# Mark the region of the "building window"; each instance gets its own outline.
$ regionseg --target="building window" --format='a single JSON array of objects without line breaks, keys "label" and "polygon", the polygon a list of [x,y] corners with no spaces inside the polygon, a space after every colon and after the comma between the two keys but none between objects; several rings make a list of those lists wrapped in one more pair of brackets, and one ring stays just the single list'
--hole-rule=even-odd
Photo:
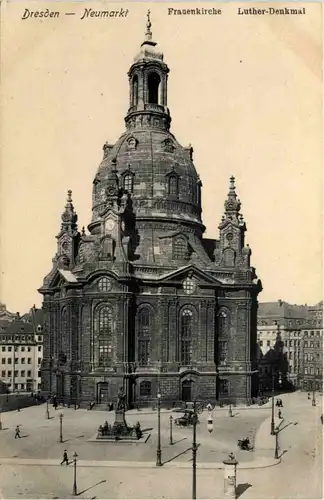
[{"label": "building window", "polygon": [[181,363],[185,365],[190,365],[192,357],[192,333],[193,319],[193,315],[192,311],[188,309],[184,309],[181,314],[181,320],[180,335],[181,335],[180,339]]},{"label": "building window", "polygon": [[11,377],[12,375],[12,371],[9,370],[8,373],[8,377]]},{"label": "building window", "polygon": [[168,181],[168,195],[171,196],[177,196],[178,194],[178,180],[177,176],[173,175],[170,175]]},{"label": "building window", "polygon": [[308,367],[305,367],[304,370],[305,375],[308,375]]},{"label": "building window", "polygon": [[19,358],[15,358],[14,360],[15,364],[18,364],[19,362]]},{"label": "building window", "polygon": [[310,342],[310,348],[314,348],[314,342]]},{"label": "building window", "polygon": [[159,104],[159,95],[160,77],[157,73],[153,72],[151,72],[148,76],[148,102],[154,104]]},{"label": "building window", "polygon": [[292,357],[292,352],[289,352],[289,358],[291,361]]},{"label": "building window", "polygon": [[124,185],[124,190],[128,192],[128,193],[132,193],[133,191],[133,175],[130,173],[126,173],[128,174],[124,175],[123,183]]},{"label": "building window", "polygon": [[25,358],[21,358],[21,364],[25,364]]},{"label": "building window", "polygon": [[140,397],[151,397],[151,382],[149,381],[144,381],[140,383]]},{"label": "building window", "polygon": [[95,315],[95,329],[98,336],[98,342],[99,350],[98,357],[99,365],[101,366],[105,364],[112,359],[112,310],[111,306],[106,305],[97,309]]},{"label": "building window", "polygon": [[18,370],[15,370],[14,373],[14,377],[18,377],[19,375],[19,374]]},{"label": "building window", "polygon": [[12,351],[12,347],[10,345],[8,348],[8,352],[11,352]]},{"label": "building window", "polygon": [[27,377],[31,377],[31,371],[29,371],[31,370],[27,371]]},{"label": "building window", "polygon": [[42,342],[42,336],[38,336],[38,342]]},{"label": "building window", "polygon": [[29,352],[31,352],[31,347],[28,347],[27,350]]},{"label": "building window", "polygon": [[185,293],[189,295],[194,293],[196,288],[196,284],[194,280],[190,278],[186,278],[183,283],[183,289]]},{"label": "building window", "polygon": [[8,364],[12,364],[12,359],[10,358],[8,358],[7,362]]},{"label": "building window", "polygon": [[310,333],[312,338],[313,336],[314,338],[314,331],[312,331]]},{"label": "building window", "polygon": [[25,377],[25,372],[23,369],[21,372],[21,377]]},{"label": "building window", "polygon": [[269,340],[267,340],[267,347],[270,347],[271,343],[271,341]]},{"label": "building window", "polygon": [[151,342],[151,312],[147,306],[138,311],[138,319],[137,317],[138,325],[137,324],[138,332],[138,360],[141,365],[149,365]]},{"label": "building window", "polygon": [[[2,364],[6,364],[6,358],[2,358]],[[9,361],[9,360],[8,359],[8,361]]]},{"label": "building window", "polygon": [[110,291],[112,287],[112,283],[110,279],[106,277],[102,278],[101,278],[98,283],[98,290],[101,292],[108,292]]},{"label": "building window", "polygon": [[23,345],[21,348],[22,353],[23,352],[25,351],[25,347]]},{"label": "building window", "polygon": [[133,78],[132,83],[132,105],[135,106],[138,104],[138,78],[136,74]]},{"label": "building window", "polygon": [[310,374],[313,375],[314,375],[314,368],[312,365],[310,368]]},{"label": "building window", "polygon": [[6,377],[6,371],[3,370],[2,373],[2,377]]},{"label": "building window", "polygon": [[6,351],[6,347],[2,346],[2,352],[5,352]]},{"label": "building window", "polygon": [[220,340],[218,343],[219,355],[218,357],[220,365],[224,365],[226,364],[227,352],[227,345],[228,347],[227,341]]},{"label": "building window", "polygon": [[221,379],[219,383],[219,390],[221,394],[226,395],[228,394],[229,390],[228,385],[228,381],[224,379]]},{"label": "building window", "polygon": [[31,364],[31,358],[28,358],[27,361],[28,364]]},{"label": "building window", "polygon": [[181,259],[186,259],[188,251],[188,246],[187,241],[183,238],[176,238],[173,245],[173,258],[183,260]]},{"label": "building window", "polygon": [[260,347],[264,346],[263,345],[263,340],[260,340],[259,343]]},{"label": "building window", "polygon": [[304,347],[308,348],[308,341],[305,341],[304,343]]},{"label": "building window", "polygon": [[39,352],[43,349],[42,348],[41,346],[38,346],[38,350]]},{"label": "building window", "polygon": [[41,371],[38,371],[38,378],[42,377],[41,376]]}]

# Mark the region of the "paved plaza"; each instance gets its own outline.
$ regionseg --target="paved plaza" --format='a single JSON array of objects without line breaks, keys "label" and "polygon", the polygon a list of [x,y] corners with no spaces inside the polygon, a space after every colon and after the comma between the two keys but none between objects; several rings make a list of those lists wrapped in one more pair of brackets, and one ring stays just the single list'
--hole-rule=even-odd
[{"label": "paved plaza", "polygon": [[[0,497],[4,499],[19,498],[71,498],[73,479],[73,466],[60,466],[63,449],[67,449],[70,459],[76,450],[78,457],[77,478],[79,497],[84,498],[191,498],[191,452],[192,428],[174,428],[173,436],[175,444],[169,446],[169,422],[170,412],[161,412],[162,467],[155,467],[157,436],[157,414],[133,411],[126,414],[128,424],[135,424],[138,419],[150,435],[147,443],[130,444],[122,443],[99,443],[88,441],[95,436],[97,427],[106,419],[112,424],[114,412],[63,409],[63,443],[59,443],[59,416],[61,409],[55,411],[50,405],[50,421],[45,418],[46,405],[24,409],[20,412],[9,412],[2,415],[3,429],[0,433]],[[274,437],[269,434],[271,410],[270,406],[258,408],[239,408],[234,411],[234,417],[229,419],[227,409],[217,409],[214,413],[214,431],[209,435],[206,423],[207,415],[205,411],[201,416],[197,431],[198,450],[197,498],[223,498],[223,472],[219,467],[230,451],[234,452],[239,462],[237,485],[239,498],[322,498],[321,466],[322,462],[322,426],[320,422],[321,403],[320,399],[314,408],[304,392],[284,396],[284,417],[279,435],[280,463],[274,459]],[[237,449],[237,439],[248,436],[255,445],[255,452],[242,452]],[[14,429],[17,424],[21,424],[21,439],[14,439]]]}]

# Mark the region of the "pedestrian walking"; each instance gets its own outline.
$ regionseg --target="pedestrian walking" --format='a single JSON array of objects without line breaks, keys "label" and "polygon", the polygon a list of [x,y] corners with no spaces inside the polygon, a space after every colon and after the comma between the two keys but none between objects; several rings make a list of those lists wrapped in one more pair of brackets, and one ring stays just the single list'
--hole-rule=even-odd
[{"label": "pedestrian walking", "polygon": [[322,413],[320,417],[321,423],[323,426],[323,415]]},{"label": "pedestrian walking", "polygon": [[278,411],[278,418],[280,419],[284,418],[282,416],[282,413],[280,409]]},{"label": "pedestrian walking", "polygon": [[21,426],[17,425],[15,431],[15,440],[18,436],[18,438],[21,438],[20,433],[20,427]]},{"label": "pedestrian walking", "polygon": [[63,461],[62,459],[61,464],[62,466],[65,462],[67,466],[69,463],[68,457],[67,450],[64,450],[63,457]]}]

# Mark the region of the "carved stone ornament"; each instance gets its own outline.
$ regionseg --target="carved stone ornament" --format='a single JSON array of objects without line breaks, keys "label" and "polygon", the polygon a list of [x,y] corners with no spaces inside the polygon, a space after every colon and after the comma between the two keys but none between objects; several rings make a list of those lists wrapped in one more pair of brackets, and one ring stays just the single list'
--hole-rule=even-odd
[{"label": "carved stone ornament", "polygon": [[136,150],[138,142],[138,141],[134,136],[130,136],[127,140],[127,149],[130,150]]},{"label": "carved stone ornament", "polygon": [[168,138],[163,141],[162,140],[162,144],[164,151],[168,152],[173,153],[175,147],[172,140]]}]

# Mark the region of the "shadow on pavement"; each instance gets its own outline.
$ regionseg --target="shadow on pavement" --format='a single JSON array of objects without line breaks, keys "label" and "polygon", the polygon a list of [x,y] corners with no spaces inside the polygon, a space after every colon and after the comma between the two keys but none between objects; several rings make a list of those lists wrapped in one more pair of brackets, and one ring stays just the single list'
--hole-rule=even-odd
[{"label": "shadow on pavement", "polygon": [[236,498],[238,498],[249,488],[253,486],[249,483],[241,483],[243,484],[239,484],[236,488]]},{"label": "shadow on pavement", "polygon": [[[98,485],[102,484],[106,482],[106,480],[102,480],[97,483],[85,489],[84,490],[79,492],[78,495],[78,496],[88,491]],[[94,498],[96,498],[95,496]]]},{"label": "shadow on pavement", "polygon": [[280,423],[279,427],[278,425],[279,432],[282,432],[283,430],[291,425],[296,425],[299,423],[297,422],[291,422],[291,421],[287,423],[287,424],[282,427],[281,427],[281,423],[283,423],[283,421],[281,422]]},{"label": "shadow on pavement", "polygon": [[284,450],[283,450],[281,454],[280,454],[278,458],[281,459],[281,458],[284,454],[288,452],[288,450],[286,449]]},{"label": "shadow on pavement", "polygon": [[162,461],[162,465],[163,465],[167,463],[171,462],[180,456],[184,455],[186,453],[192,449],[191,447],[190,447],[169,459],[164,461],[163,463]]},{"label": "shadow on pavement", "polygon": [[142,429],[142,432],[145,432],[150,431],[154,429],[153,427],[149,428],[146,428]]},{"label": "shadow on pavement", "polygon": [[174,445],[182,441],[187,439],[187,437],[183,437],[183,438],[176,440],[178,441],[173,441],[173,445]]}]

